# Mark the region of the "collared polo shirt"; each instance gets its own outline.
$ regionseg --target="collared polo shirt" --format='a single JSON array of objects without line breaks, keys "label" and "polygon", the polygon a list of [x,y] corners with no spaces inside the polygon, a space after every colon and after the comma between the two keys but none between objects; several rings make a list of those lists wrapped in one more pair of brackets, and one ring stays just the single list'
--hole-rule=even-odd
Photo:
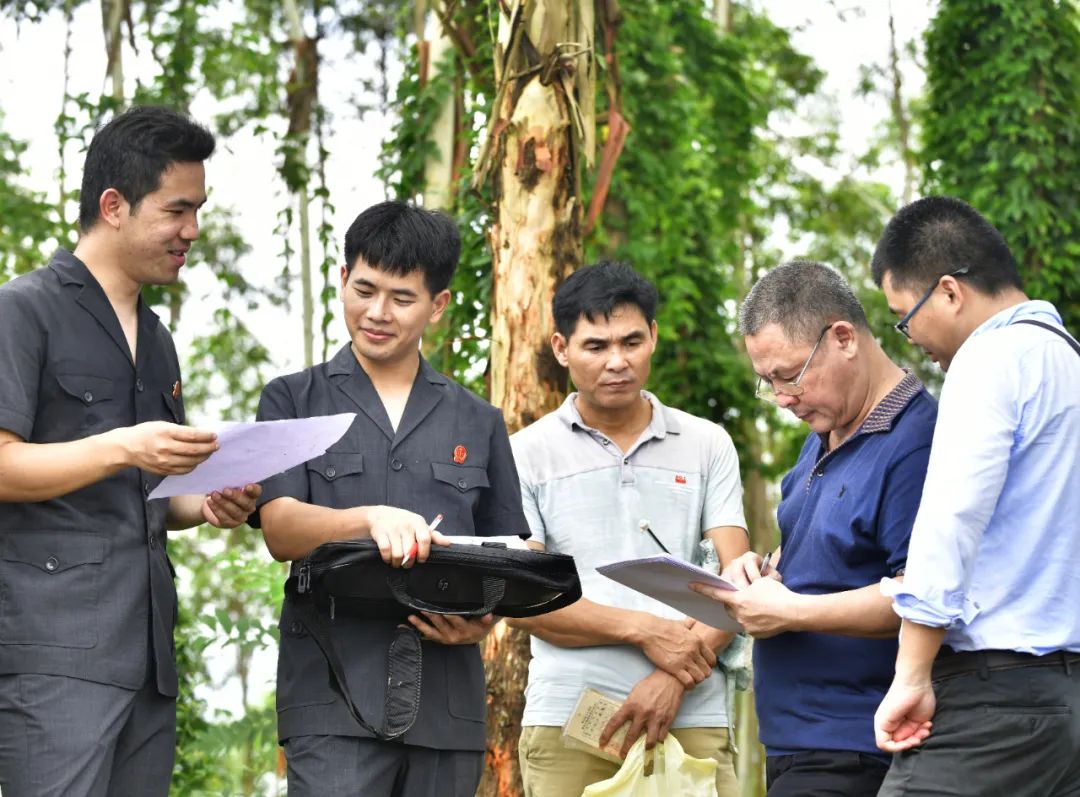
[{"label": "collared polo shirt", "polygon": [[[443,513],[439,531],[450,536],[529,535],[521,507],[520,488],[501,411],[433,369],[423,358],[398,427],[393,429],[377,391],[347,344],[328,362],[270,381],[262,391],[257,420],[276,420],[354,412],[358,415],[343,437],[323,455],[265,481],[258,506],[283,497],[336,509],[385,504],[412,511],[429,520]],[[443,645],[424,640],[420,706],[415,723],[399,740],[406,744],[449,750],[484,750],[486,709],[483,666],[478,645]],[[304,735],[371,736],[353,718],[333,683],[325,657],[295,615],[288,595],[282,607],[277,683],[278,732],[281,739]],[[339,616],[333,622],[334,639],[360,713],[375,727],[382,725],[387,679],[387,653],[397,622]],[[255,514],[250,522],[258,528],[261,519]]]},{"label": "collared polo shirt", "polygon": [[[175,621],[176,595],[165,547],[168,500],[145,500],[162,477],[131,467],[77,491],[43,502],[0,504],[0,673],[36,673],[64,675],[131,688],[142,687],[147,675],[149,637],[159,692],[170,697],[177,694],[172,632]],[[137,349],[134,361],[117,317],[102,288],[84,264],[68,251],[58,250],[47,267],[0,285],[0,426],[30,443],[50,444],[72,441],[149,421],[184,422],[179,363],[170,334],[144,302],[139,299]]]},{"label": "collared polo shirt", "polygon": [[[785,585],[795,593],[818,595],[863,588],[904,570],[909,538],[921,496],[936,416],[936,402],[913,374],[908,374],[868,415],[856,432],[835,449],[829,451],[827,435],[809,434],[794,468],[782,480],[782,498],[778,510],[782,550],[778,568]],[[897,649],[897,639],[871,639],[813,632],[788,632],[754,643],[755,687],[761,739],[769,755],[786,755],[808,750],[847,750],[888,758],[875,747],[872,717],[892,680]]]},{"label": "collared polo shirt", "polygon": [[[651,393],[642,392],[654,407],[651,422],[630,450],[622,453],[614,442],[582,421],[572,393],[560,408],[510,438],[521,479],[523,504],[534,541],[542,542],[546,550],[574,556],[585,597],[597,603],[677,619],[683,616],[676,610],[600,575],[595,568],[606,563],[664,553],[659,544],[642,527],[643,522],[671,554],[686,561],[694,560],[705,530],[721,526],[745,527],[738,461],[730,437],[719,425],[661,404]],[[563,725],[584,687],[592,687],[621,700],[656,667],[634,646],[558,647],[533,636],[523,725]],[[674,727],[726,727],[724,674],[716,668],[708,678],[684,696]]]}]

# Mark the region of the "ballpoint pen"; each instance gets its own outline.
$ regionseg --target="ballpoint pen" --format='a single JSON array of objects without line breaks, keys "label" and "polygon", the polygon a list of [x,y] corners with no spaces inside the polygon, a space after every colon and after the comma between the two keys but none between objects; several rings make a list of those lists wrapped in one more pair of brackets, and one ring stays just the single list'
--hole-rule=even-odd
[{"label": "ballpoint pen", "polygon": [[762,560],[759,570],[760,575],[764,576],[769,566],[772,555],[772,551],[768,551],[765,555]]},{"label": "ballpoint pen", "polygon": [[[401,566],[404,566],[416,556],[418,552],[418,543],[414,540],[412,545],[401,562]],[[443,514],[439,512],[428,527],[428,532],[434,532],[443,518]]]}]

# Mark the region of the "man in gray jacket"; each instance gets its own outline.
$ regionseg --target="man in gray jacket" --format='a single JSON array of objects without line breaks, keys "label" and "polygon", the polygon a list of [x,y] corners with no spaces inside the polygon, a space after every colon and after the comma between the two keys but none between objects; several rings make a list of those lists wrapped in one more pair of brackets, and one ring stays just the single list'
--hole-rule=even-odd
[{"label": "man in gray jacket", "polygon": [[187,473],[218,448],[214,434],[185,427],[179,363],[170,334],[141,298],[141,286],[173,284],[198,233],[197,211],[206,200],[203,162],[215,148],[212,134],[184,117],[161,108],[141,107],[119,115],[96,134],[87,153],[80,203],[81,238],[73,253],[60,249],[47,266],[0,287],[0,566],[0,787],[6,797],[167,795],[174,761],[177,678],[172,634],[176,616],[176,596],[165,531],[209,523],[225,529],[240,525],[252,510],[260,487],[150,501],[146,498],[165,475]]}]

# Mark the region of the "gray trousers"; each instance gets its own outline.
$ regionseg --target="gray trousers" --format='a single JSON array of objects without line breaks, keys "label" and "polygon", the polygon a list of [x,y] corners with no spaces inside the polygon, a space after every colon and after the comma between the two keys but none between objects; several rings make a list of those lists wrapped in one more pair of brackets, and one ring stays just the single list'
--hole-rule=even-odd
[{"label": "gray trousers", "polygon": [[175,755],[175,698],[160,696],[152,679],[139,691],[62,676],[29,674],[0,675],[0,790],[5,797],[167,797]]},{"label": "gray trousers", "polygon": [[895,756],[878,797],[1080,797],[1080,661],[1067,667],[1059,655],[1053,664],[971,672],[933,681],[937,704],[931,735],[917,748]]},{"label": "gray trousers", "polygon": [[298,736],[285,740],[289,797],[474,797],[482,772],[484,753],[477,751],[457,751],[439,750],[371,739],[340,736]]}]

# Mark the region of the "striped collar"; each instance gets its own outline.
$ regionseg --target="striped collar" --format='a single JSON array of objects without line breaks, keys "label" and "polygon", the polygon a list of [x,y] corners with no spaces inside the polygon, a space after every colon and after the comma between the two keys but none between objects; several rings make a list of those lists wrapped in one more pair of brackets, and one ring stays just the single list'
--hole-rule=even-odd
[{"label": "striped collar", "polygon": [[828,461],[839,451],[853,441],[864,435],[891,431],[895,420],[913,399],[924,389],[924,385],[914,373],[907,371],[904,377],[870,412],[855,432],[834,449],[828,450],[828,433],[818,435],[821,446],[819,450],[824,452],[819,458],[810,472],[807,483],[808,492],[815,476],[821,476]]}]

